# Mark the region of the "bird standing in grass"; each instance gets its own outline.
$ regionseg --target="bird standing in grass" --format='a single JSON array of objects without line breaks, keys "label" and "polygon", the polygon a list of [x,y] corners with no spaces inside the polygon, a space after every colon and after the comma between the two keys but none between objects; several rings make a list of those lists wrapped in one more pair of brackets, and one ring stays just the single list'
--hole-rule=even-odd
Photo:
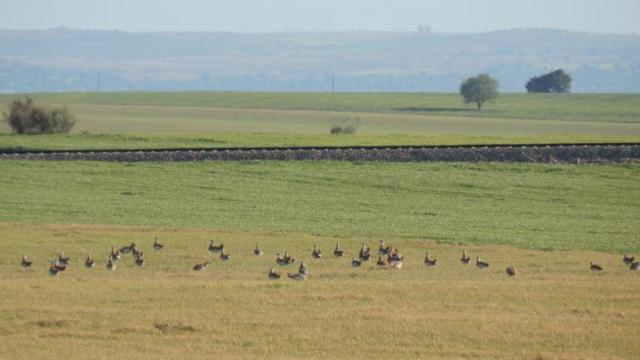
[{"label": "bird standing in grass", "polygon": [[634,263],[635,261],[635,257],[630,255],[624,255],[623,258],[623,263],[627,265],[630,265]]},{"label": "bird standing in grass", "polygon": [[56,276],[60,271],[57,267],[55,263],[55,262],[52,261],[50,266],[49,269],[49,275],[54,276]]},{"label": "bird standing in grass", "polygon": [[25,269],[26,269],[32,266],[32,261],[28,260],[26,256],[27,255],[23,255],[23,257],[21,263],[21,267]]},{"label": "bird standing in grass", "polygon": [[384,244],[384,240],[379,240],[379,247],[378,252],[379,256],[388,255],[391,253],[392,249],[391,245],[389,245],[385,247]]},{"label": "bird standing in grass", "polygon": [[365,247],[365,243],[362,243],[361,248],[359,252],[359,260],[364,261],[368,261],[370,258],[371,254],[370,249],[369,247]]},{"label": "bird standing in grass", "polygon": [[222,261],[229,261],[230,259],[230,254],[224,252],[224,250],[223,249],[220,253],[220,256],[219,256]]},{"label": "bird standing in grass", "polygon": [[344,255],[344,251],[341,249],[340,248],[339,243],[336,243],[336,246],[333,252],[334,256],[337,257],[342,257]]},{"label": "bird standing in grass", "polygon": [[258,244],[256,244],[256,248],[253,250],[253,254],[256,256],[261,256],[263,255],[263,251],[260,249]]},{"label": "bird standing in grass", "polygon": [[489,266],[489,263],[481,260],[479,256],[477,256],[476,259],[476,266],[481,269],[490,267]]},{"label": "bird standing in grass", "polygon": [[107,269],[110,271],[115,271],[116,269],[116,265],[115,261],[113,261],[111,257],[110,257],[106,265]]},{"label": "bird standing in grass", "polygon": [[298,272],[299,273],[288,273],[287,275],[290,279],[298,281],[302,281],[306,280],[307,276],[308,275],[302,274]]},{"label": "bird standing in grass", "polygon": [[397,248],[396,247],[387,257],[387,261],[389,266],[393,269],[401,269],[403,265],[403,262],[404,258]]},{"label": "bird standing in grass", "polygon": [[277,273],[274,267],[271,267],[270,271],[269,272],[268,277],[271,279],[280,279],[281,275]]},{"label": "bird standing in grass", "polygon": [[308,269],[304,261],[301,261],[298,271],[300,273],[306,275],[308,275]]},{"label": "bird standing in grass", "polygon": [[322,256],[323,256],[321,251],[318,247],[317,244],[314,244],[314,247],[311,254],[313,258],[318,259],[322,258]]},{"label": "bird standing in grass", "polygon": [[509,267],[507,267],[505,271],[508,276],[513,277],[517,275],[517,271],[515,267],[511,266]]},{"label": "bird standing in grass", "polygon": [[192,271],[200,271],[198,272],[205,270],[208,266],[209,262],[207,261],[205,261],[205,262],[194,265],[192,269],[194,270]]},{"label": "bird standing in grass", "polygon": [[143,253],[142,251],[138,251],[136,255],[135,262],[136,266],[141,267],[145,265],[145,261],[143,257]]},{"label": "bird standing in grass", "polygon": [[437,262],[437,259],[432,259],[431,260],[429,251],[427,251],[426,254],[424,261],[424,265],[427,267],[431,267],[436,266]]},{"label": "bird standing in grass", "polygon": [[630,265],[630,270],[633,271],[637,271],[640,267],[640,261],[638,261],[634,262],[634,263]]},{"label": "bird standing in grass", "polygon": [[120,260],[120,255],[118,250],[113,246],[112,247],[112,248],[110,256],[110,260],[111,260],[114,262]]},{"label": "bird standing in grass", "polygon": [[65,271],[67,266],[59,261],[59,259],[55,259],[57,260],[54,260],[54,267],[59,271]]},{"label": "bird standing in grass", "polygon": [[355,257],[354,256],[351,263],[352,267],[360,267],[362,265],[362,261],[358,259]]},{"label": "bird standing in grass", "polygon": [[208,251],[212,253],[219,253],[223,252],[224,248],[224,244],[221,243],[219,246],[215,246],[213,240],[210,240],[210,245],[209,243]]},{"label": "bird standing in grass", "polygon": [[88,255],[85,261],[85,267],[88,268],[93,268],[95,265],[94,261],[91,256],[92,255]]},{"label": "bird standing in grass", "polygon": [[590,263],[590,269],[595,272],[599,272],[603,270],[603,269],[600,265],[592,263],[594,262],[592,260]]},{"label": "bird standing in grass", "polygon": [[377,266],[382,267],[387,265],[387,263],[380,255],[376,263]]},{"label": "bird standing in grass", "polygon": [[130,245],[122,247],[119,250],[120,253],[123,254],[133,253],[135,256],[135,254],[137,251],[137,247],[134,241]]},{"label": "bird standing in grass", "polygon": [[154,250],[159,251],[163,249],[164,247],[164,245],[159,242],[159,238],[156,236],[153,244],[153,248]]},{"label": "bird standing in grass", "polygon": [[462,264],[469,264],[470,262],[470,256],[466,253],[466,249],[465,251],[464,249],[460,260]]},{"label": "bird standing in grass", "polygon": [[71,259],[67,256],[65,256],[63,252],[60,252],[57,260],[59,264],[65,265],[65,266],[69,264],[70,260]]}]

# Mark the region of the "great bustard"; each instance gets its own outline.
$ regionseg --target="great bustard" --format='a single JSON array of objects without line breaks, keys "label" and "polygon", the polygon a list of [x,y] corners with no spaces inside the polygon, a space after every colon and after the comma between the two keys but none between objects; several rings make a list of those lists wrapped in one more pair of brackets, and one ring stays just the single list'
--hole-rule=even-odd
[{"label": "great bustard", "polygon": [[69,265],[70,261],[70,259],[67,255],[66,257],[63,252],[60,252],[58,256],[57,262],[60,264],[65,265]]},{"label": "great bustard", "polygon": [[479,256],[477,256],[476,259],[476,266],[481,269],[490,267],[489,266],[489,263],[481,260]]},{"label": "great bustard", "polygon": [[114,262],[120,260],[120,254],[118,250],[113,246],[112,245],[112,249],[110,255],[110,260],[112,260]]},{"label": "great bustard", "polygon": [[354,256],[351,263],[352,267],[360,267],[362,265],[362,261],[358,259],[355,257]]},{"label": "great bustard", "polygon": [[387,265],[387,263],[380,255],[376,263],[376,265],[382,267]]},{"label": "great bustard", "polygon": [[271,279],[278,279],[282,276],[281,275],[277,273],[274,267],[271,267],[270,271],[269,272],[268,277]]},{"label": "great bustard", "polygon": [[95,265],[93,258],[92,259],[91,255],[88,255],[84,263],[86,268],[93,268]]},{"label": "great bustard", "polygon": [[370,248],[365,246],[365,243],[362,243],[361,246],[358,256],[360,261],[367,261],[369,260],[371,255]]},{"label": "great bustard", "polygon": [[133,252],[134,256],[137,251],[137,247],[134,241],[130,245],[126,246],[120,248],[119,251],[122,254],[128,254]]},{"label": "great bustard", "polygon": [[145,261],[143,255],[144,255],[142,251],[138,251],[136,255],[135,262],[136,266],[141,267],[145,265]]},{"label": "great bustard", "polygon": [[630,270],[633,271],[637,271],[640,267],[640,261],[637,261],[633,263],[630,266]]},{"label": "great bustard", "polygon": [[424,265],[427,267],[431,267],[436,266],[437,262],[437,259],[432,259],[431,260],[429,251],[427,251],[426,254],[424,261]]},{"label": "great bustard", "polygon": [[55,261],[52,261],[50,266],[49,269],[49,274],[53,276],[57,275],[60,271],[57,267]]},{"label": "great bustard", "polygon": [[217,245],[219,246],[214,245],[214,240],[210,240],[208,251],[212,253],[219,253],[223,252],[224,248],[224,244]]},{"label": "great bustard", "polygon": [[106,265],[107,269],[110,271],[115,271],[116,269],[116,265],[115,261],[113,261],[111,257],[110,257]]},{"label": "great bustard", "polygon": [[194,265],[192,269],[194,270],[192,271],[202,271],[206,269],[209,263],[210,262],[206,261],[205,262]]},{"label": "great bustard", "polygon": [[298,271],[300,273],[306,275],[308,275],[308,268],[304,262],[305,261],[301,261]]},{"label": "great bustard", "polygon": [[517,275],[517,271],[515,267],[511,266],[510,266],[506,268],[505,273],[509,276],[513,277]]},{"label": "great bustard", "polygon": [[220,253],[220,256],[219,256],[222,261],[229,261],[230,259],[230,254],[224,252],[224,250],[223,249]]},{"label": "great bustard", "polygon": [[322,258],[323,256],[321,251],[315,243],[311,254],[313,258],[318,259]]},{"label": "great bustard", "polygon": [[466,252],[466,250],[463,250],[462,256],[461,256],[460,260],[462,264],[469,264],[470,262],[470,257]]},{"label": "great bustard", "polygon": [[634,263],[635,261],[635,257],[630,255],[624,255],[623,259],[623,263],[627,265],[630,265]]},{"label": "great bustard", "polygon": [[153,248],[154,250],[159,251],[163,249],[164,247],[164,245],[159,242],[159,238],[156,236],[153,244]]},{"label": "great bustard", "polygon": [[256,248],[253,250],[253,254],[256,256],[261,256],[263,255],[263,251],[260,249],[258,244],[256,244]]},{"label": "great bustard", "polygon": [[288,273],[287,275],[290,279],[298,281],[302,281],[306,280],[307,276],[307,275],[298,272],[296,273]]},{"label": "great bustard", "polygon": [[379,245],[378,252],[379,256],[388,255],[391,253],[392,249],[391,245],[389,245],[385,247],[384,244],[384,240],[379,240]]},{"label": "great bustard", "polygon": [[595,272],[599,272],[603,270],[603,268],[599,265],[592,262],[594,261],[591,261],[590,264],[590,269]]},{"label": "great bustard", "polygon": [[336,246],[333,252],[334,256],[338,257],[342,257],[344,255],[344,251],[341,249],[340,248],[339,243],[336,243]]},{"label": "great bustard", "polygon": [[32,261],[28,260],[26,256],[27,255],[23,255],[21,263],[21,267],[25,269],[31,267],[32,265]]},{"label": "great bustard", "polygon": [[397,248],[387,256],[387,261],[389,266],[393,269],[401,269],[403,265],[403,262],[404,258]]}]

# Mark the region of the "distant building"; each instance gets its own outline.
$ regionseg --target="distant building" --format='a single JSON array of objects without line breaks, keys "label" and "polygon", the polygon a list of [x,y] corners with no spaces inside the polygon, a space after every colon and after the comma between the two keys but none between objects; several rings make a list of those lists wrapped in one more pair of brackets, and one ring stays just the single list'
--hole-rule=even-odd
[{"label": "distant building", "polygon": [[432,30],[431,26],[429,25],[418,25],[418,33],[423,34],[430,34]]}]

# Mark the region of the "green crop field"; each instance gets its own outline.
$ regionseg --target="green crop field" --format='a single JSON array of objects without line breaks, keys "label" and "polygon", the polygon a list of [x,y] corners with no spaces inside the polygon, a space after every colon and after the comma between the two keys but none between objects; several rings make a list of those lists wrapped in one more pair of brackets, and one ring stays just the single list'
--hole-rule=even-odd
[{"label": "green crop field", "polygon": [[[640,139],[640,95],[527,95],[505,94],[480,113],[463,104],[459,96],[454,94],[313,94],[231,93],[69,93],[32,95],[37,102],[50,105],[68,105],[79,120],[71,135],[18,136],[10,135],[8,127],[4,124],[4,135],[0,133],[0,149],[62,149],[237,146],[330,145],[464,144],[481,143],[635,142]],[[330,127],[355,123],[357,135],[329,135]],[[17,96],[0,95],[0,107]]]},{"label": "green crop field", "polygon": [[374,238],[386,236],[429,239],[450,243],[513,245],[526,248],[599,250],[611,252],[640,251],[640,219],[637,206],[640,201],[640,189],[637,181],[640,169],[637,165],[574,166],[570,165],[433,164],[309,162],[239,162],[153,163],[131,164],[76,162],[6,162],[0,162],[1,199],[0,221],[20,222],[109,224],[305,232],[318,235]]}]

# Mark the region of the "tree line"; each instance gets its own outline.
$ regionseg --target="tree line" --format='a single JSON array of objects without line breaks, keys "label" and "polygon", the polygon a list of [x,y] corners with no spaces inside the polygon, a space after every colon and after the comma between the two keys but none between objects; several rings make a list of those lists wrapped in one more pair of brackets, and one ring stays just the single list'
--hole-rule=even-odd
[{"label": "tree line", "polygon": [[[481,110],[484,104],[497,98],[498,92],[499,82],[487,74],[482,74],[467,79],[460,85],[460,93],[463,97],[465,103],[472,103],[476,105],[478,110]],[[558,69],[549,73],[531,78],[525,85],[528,93],[570,93],[572,77],[562,69]]]}]

